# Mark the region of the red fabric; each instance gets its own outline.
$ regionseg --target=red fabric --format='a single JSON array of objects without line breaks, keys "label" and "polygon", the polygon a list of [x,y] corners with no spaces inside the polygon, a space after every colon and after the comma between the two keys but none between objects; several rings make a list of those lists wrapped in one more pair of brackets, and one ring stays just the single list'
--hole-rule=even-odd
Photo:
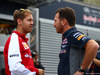
[{"label": "red fabric", "polygon": [[[36,75],[40,74],[39,73],[38,69],[34,67],[33,59],[32,58],[30,49],[27,43],[28,40],[28,38],[25,38],[25,35],[18,33],[20,32],[14,31],[11,33],[16,33],[18,36],[19,45],[20,49],[19,48],[20,52],[22,61],[21,64],[23,64],[25,67],[26,68],[33,72],[34,70],[36,73]],[[8,50],[11,37],[12,36],[10,36],[7,41],[4,48],[4,55],[5,65],[6,75],[11,75],[10,70],[9,72],[8,59]],[[26,43],[25,45],[22,43]],[[15,38],[15,40],[16,40],[16,39]],[[26,57],[27,56],[29,57]]]}]

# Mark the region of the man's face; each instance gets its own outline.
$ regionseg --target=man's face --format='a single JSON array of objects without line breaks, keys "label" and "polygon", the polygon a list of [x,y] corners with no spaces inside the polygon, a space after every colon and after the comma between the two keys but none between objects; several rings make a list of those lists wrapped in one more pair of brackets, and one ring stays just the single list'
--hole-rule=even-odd
[{"label": "man's face", "polygon": [[38,57],[38,53],[36,53],[35,58],[37,61]]},{"label": "man's face", "polygon": [[59,13],[57,13],[54,18],[54,24],[53,25],[56,29],[57,34],[58,33],[62,33],[63,32],[63,28],[61,24],[61,20],[59,18]]},{"label": "man's face", "polygon": [[30,33],[28,32],[32,32],[32,28],[34,23],[33,24],[33,19],[32,14],[30,14],[26,16],[22,21],[22,29],[25,34]]}]

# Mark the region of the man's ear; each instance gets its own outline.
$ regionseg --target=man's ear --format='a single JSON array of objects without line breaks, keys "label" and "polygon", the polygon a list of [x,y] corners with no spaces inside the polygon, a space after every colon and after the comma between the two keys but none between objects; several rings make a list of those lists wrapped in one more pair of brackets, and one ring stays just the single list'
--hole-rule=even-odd
[{"label": "man's ear", "polygon": [[21,25],[22,24],[22,20],[18,18],[17,21],[18,25]]},{"label": "man's ear", "polygon": [[66,23],[67,22],[66,19],[62,19],[61,24],[64,26]]},{"label": "man's ear", "polygon": [[68,25],[69,24],[67,20],[65,18],[63,19],[64,21],[64,25]]}]

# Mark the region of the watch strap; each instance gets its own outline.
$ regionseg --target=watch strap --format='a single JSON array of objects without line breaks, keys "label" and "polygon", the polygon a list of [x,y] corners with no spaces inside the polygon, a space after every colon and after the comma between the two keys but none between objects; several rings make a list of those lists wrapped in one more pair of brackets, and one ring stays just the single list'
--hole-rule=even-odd
[{"label": "watch strap", "polygon": [[80,72],[85,72],[85,69],[84,71],[82,67],[81,67],[77,70]]}]

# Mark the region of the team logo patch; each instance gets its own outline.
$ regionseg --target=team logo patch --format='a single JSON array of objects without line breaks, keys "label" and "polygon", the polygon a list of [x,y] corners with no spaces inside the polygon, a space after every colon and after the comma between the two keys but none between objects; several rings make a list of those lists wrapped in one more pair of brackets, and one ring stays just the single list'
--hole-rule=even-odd
[{"label": "team logo patch", "polygon": [[27,54],[27,52],[25,56],[27,58],[29,58],[27,57],[32,58],[32,56]]},{"label": "team logo patch", "polygon": [[79,40],[86,35],[81,35],[76,39]]},{"label": "team logo patch", "polygon": [[24,42],[22,42],[23,45],[25,49],[28,49],[30,47]]},{"label": "team logo patch", "polygon": [[64,39],[62,43],[63,44],[64,44],[68,43],[67,39]]},{"label": "team logo patch", "polygon": [[66,50],[63,50],[59,53],[66,53]]}]

